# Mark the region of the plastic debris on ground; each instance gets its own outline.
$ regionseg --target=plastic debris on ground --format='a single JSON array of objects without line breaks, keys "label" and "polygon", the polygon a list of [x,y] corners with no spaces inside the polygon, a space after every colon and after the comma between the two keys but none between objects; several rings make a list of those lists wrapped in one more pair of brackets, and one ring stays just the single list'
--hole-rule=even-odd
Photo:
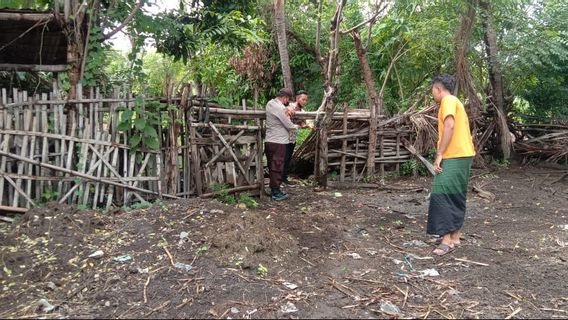
[{"label": "plastic debris on ground", "polygon": [[102,250],[98,250],[94,252],[87,257],[95,259],[102,257],[104,254],[104,252]]},{"label": "plastic debris on ground", "polygon": [[413,241],[403,243],[403,246],[406,247],[418,247],[420,248],[429,247],[429,245],[423,241],[419,240],[411,240]]},{"label": "plastic debris on ground", "polygon": [[57,307],[51,304],[45,299],[40,299],[38,302],[38,303],[41,308],[42,312],[47,313],[51,312],[52,311]]},{"label": "plastic debris on ground", "polygon": [[296,305],[290,302],[288,302],[286,303],[288,304],[281,306],[281,312],[286,313],[294,313],[299,311],[299,309],[295,306]]},{"label": "plastic debris on ground", "polygon": [[174,264],[176,268],[181,269],[185,271],[191,271],[193,268],[193,266],[191,265],[179,262],[177,262]]},{"label": "plastic debris on ground", "polygon": [[432,277],[436,276],[440,276],[439,272],[437,270],[433,269],[427,269],[419,271],[423,276],[432,276]]},{"label": "plastic debris on ground", "polygon": [[380,306],[380,310],[385,313],[394,315],[396,314],[400,314],[401,312],[399,308],[395,305],[389,302],[382,302]]},{"label": "plastic debris on ground", "polygon": [[282,284],[287,288],[291,290],[293,290],[299,287],[295,284],[288,282],[283,282]]},{"label": "plastic debris on ground", "polygon": [[336,197],[342,197],[343,196],[342,193],[338,192],[335,192],[334,195]]},{"label": "plastic debris on ground", "polygon": [[123,256],[119,256],[112,259],[113,261],[118,262],[123,262],[132,260],[132,257],[129,255],[121,255]]},{"label": "plastic debris on ground", "polygon": [[357,259],[362,259],[362,257],[357,253],[348,253],[350,254],[346,254],[354,259],[359,260]]}]

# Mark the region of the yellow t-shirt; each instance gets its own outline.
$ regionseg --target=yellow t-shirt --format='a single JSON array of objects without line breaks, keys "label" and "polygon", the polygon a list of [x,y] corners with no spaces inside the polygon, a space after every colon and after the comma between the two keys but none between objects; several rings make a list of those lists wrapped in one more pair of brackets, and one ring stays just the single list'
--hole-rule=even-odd
[{"label": "yellow t-shirt", "polygon": [[466,157],[470,157],[476,155],[470,129],[468,117],[463,105],[458,98],[452,95],[448,95],[442,99],[438,114],[438,130],[439,134],[437,146],[439,149],[444,129],[443,123],[447,116],[453,115],[455,122],[453,135],[447,148],[442,155],[443,159]]}]

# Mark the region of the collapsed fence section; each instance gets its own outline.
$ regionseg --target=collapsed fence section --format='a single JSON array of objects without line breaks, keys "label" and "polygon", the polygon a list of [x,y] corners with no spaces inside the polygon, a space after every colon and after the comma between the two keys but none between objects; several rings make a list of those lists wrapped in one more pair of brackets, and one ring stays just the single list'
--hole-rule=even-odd
[{"label": "collapsed fence section", "polygon": [[[343,112],[337,112],[329,127],[328,150],[328,171],[338,173],[340,181],[350,180],[358,182],[365,177],[367,161],[369,153],[369,110],[350,110],[346,107]],[[377,132],[377,144],[374,161],[378,166],[381,175],[385,174],[385,170],[400,171],[400,164],[411,159],[411,154],[404,146],[404,141],[410,140],[412,131],[408,127],[391,125],[379,125]],[[313,162],[316,154],[316,148],[317,132],[312,132],[305,141],[296,151],[294,155],[299,160]]]}]

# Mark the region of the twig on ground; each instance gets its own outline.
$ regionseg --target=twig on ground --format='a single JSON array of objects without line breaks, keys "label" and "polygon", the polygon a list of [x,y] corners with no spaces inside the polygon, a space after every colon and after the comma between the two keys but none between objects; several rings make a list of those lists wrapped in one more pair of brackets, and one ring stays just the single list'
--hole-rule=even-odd
[{"label": "twig on ground", "polygon": [[377,281],[373,280],[369,280],[365,279],[350,277],[345,277],[345,279],[349,280],[365,282],[375,284],[384,284],[384,282]]},{"label": "twig on ground", "polygon": [[431,307],[429,304],[428,309],[426,313],[423,318],[423,319],[427,319],[427,318],[431,312]]},{"label": "twig on ground", "polygon": [[568,314],[568,311],[560,309],[546,308],[540,308],[540,310],[545,311],[549,311],[563,313]]},{"label": "twig on ground", "polygon": [[409,286],[407,286],[406,291],[404,295],[404,298],[402,307],[403,309],[406,305],[408,297],[409,291]]},{"label": "twig on ground", "polygon": [[149,313],[145,315],[147,317],[155,312],[156,312],[164,308],[170,304],[171,302],[171,300],[169,300],[167,301],[161,305],[151,310]]},{"label": "twig on ground", "polygon": [[143,295],[144,303],[145,305],[148,301],[147,296],[147,288],[149,284],[151,279],[151,275],[149,275],[145,283],[143,290]]},{"label": "twig on ground", "polygon": [[515,299],[519,301],[522,301],[522,297],[519,296],[505,290],[504,293]]},{"label": "twig on ground", "polygon": [[454,260],[462,262],[474,264],[482,266],[489,266],[489,264],[478,262],[470,260],[463,258],[454,258]]},{"label": "twig on ground", "polygon": [[231,309],[232,308],[228,308],[219,318],[221,319],[225,318],[225,317],[229,312]]},{"label": "twig on ground", "polygon": [[315,266],[316,265],[306,259],[302,257],[299,257],[300,259],[307,263],[311,266]]},{"label": "twig on ground", "polygon": [[174,308],[178,309],[182,308],[189,303],[193,302],[193,298],[189,298],[191,299],[188,299],[184,302],[183,302]]},{"label": "twig on ground", "polygon": [[331,286],[347,296],[357,301],[361,298],[347,291],[348,290],[353,292],[353,290],[343,285],[339,284],[333,279],[330,278],[330,284],[333,285]]},{"label": "twig on ground", "polygon": [[510,314],[504,319],[510,319],[514,316],[518,314],[518,313],[523,309],[519,307]]},{"label": "twig on ground", "polygon": [[163,247],[166,253],[169,258],[170,262],[172,266],[172,267],[176,267],[175,266],[174,260],[171,254],[165,245],[164,247]]},{"label": "twig on ground", "polygon": [[406,253],[406,251],[401,247],[396,245],[391,242],[390,241],[386,236],[383,236],[386,242],[391,246],[399,250],[394,250],[402,253]]}]

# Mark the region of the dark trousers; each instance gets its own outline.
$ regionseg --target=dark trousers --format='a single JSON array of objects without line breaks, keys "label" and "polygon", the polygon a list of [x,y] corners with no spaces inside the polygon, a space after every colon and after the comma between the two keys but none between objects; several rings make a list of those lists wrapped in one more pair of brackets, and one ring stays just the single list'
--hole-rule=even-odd
[{"label": "dark trousers", "polygon": [[270,187],[272,190],[279,189],[282,181],[282,174],[284,167],[284,163],[286,152],[286,144],[282,144],[267,142],[265,142],[265,146],[266,154],[269,170],[270,183]]},{"label": "dark trousers", "polygon": [[284,167],[282,175],[282,181],[288,181],[288,177],[291,164],[291,162],[296,143],[294,142],[286,145],[286,152],[284,162]]}]

